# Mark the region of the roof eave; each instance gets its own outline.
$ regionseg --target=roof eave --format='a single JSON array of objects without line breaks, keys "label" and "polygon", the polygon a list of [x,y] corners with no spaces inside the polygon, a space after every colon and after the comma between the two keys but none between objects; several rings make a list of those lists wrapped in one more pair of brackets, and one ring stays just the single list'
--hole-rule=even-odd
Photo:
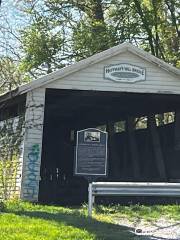
[{"label": "roof eave", "polygon": [[76,72],[89,66],[101,61],[105,60],[110,57],[119,54],[119,53],[127,51],[128,47],[131,44],[125,43],[124,43],[119,46],[120,45],[118,45],[102,52],[96,54],[92,56],[75,63],[69,66],[56,71],[52,73],[46,75],[42,77],[27,84],[20,86],[19,89],[20,93],[24,93],[26,92],[50,83],[53,81],[60,79],[66,76]]},{"label": "roof eave", "polygon": [[23,94],[27,92],[43,86],[62,78],[66,76],[81,70],[89,66],[107,59],[123,52],[129,51],[138,56],[144,59],[149,62],[154,64],[168,72],[175,74],[176,76],[180,76],[180,70],[172,66],[158,58],[143,50],[136,47],[129,43],[123,43],[99,53],[75,63],[69,66],[56,71],[52,73],[46,75],[38,79],[24,85],[23,85],[16,89],[1,96],[0,97],[0,102],[5,100],[3,99],[11,98],[15,96]]},{"label": "roof eave", "polygon": [[150,53],[138,48],[133,46],[132,44],[129,48],[128,46],[128,50],[133,53],[137,55],[142,58],[151,63],[153,63],[164,70],[171,73],[175,74],[176,76],[180,76],[180,69],[177,68],[173,66],[168,63],[167,63],[151,54]]}]

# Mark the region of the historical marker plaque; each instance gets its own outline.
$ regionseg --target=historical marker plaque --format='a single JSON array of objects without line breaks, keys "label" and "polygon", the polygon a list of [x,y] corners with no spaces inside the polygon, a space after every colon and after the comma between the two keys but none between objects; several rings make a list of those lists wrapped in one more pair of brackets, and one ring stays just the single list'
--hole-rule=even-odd
[{"label": "historical marker plaque", "polygon": [[91,128],[83,130],[77,132],[76,154],[75,159],[75,167],[74,174],[76,175],[88,177],[94,176],[98,177],[99,176],[106,176],[107,174],[107,133],[94,128]]}]

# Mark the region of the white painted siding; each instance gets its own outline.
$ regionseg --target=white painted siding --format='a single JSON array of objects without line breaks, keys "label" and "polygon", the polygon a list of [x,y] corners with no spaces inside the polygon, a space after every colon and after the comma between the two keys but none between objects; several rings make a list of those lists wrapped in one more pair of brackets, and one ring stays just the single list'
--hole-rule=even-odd
[{"label": "white painted siding", "polygon": [[39,184],[40,176],[41,153],[42,143],[43,126],[44,116],[45,91],[44,88],[40,88],[34,90],[27,93],[26,107],[25,122],[25,135],[24,140],[23,163],[22,179],[21,188],[21,199],[32,201],[38,201]]},{"label": "white painted siding", "polygon": [[[45,86],[46,88],[67,89],[87,90],[110,91],[128,92],[147,93],[162,93],[180,94],[180,78],[176,75],[165,70],[164,70],[153,63],[149,62],[138,56],[134,54],[127,51],[117,55],[109,59],[90,66],[80,71],[70,74],[70,75],[46,85]],[[135,65],[142,67],[146,69],[146,81],[144,81],[133,83],[124,83],[116,82],[103,78],[104,72],[104,66],[112,64],[117,64],[119,63],[127,63]]]}]

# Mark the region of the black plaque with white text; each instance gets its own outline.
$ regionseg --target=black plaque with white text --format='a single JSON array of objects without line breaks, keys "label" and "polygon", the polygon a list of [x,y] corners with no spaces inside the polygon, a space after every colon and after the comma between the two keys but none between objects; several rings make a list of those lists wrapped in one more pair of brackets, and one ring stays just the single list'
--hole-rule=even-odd
[{"label": "black plaque with white text", "polygon": [[107,133],[97,129],[91,128],[83,130],[77,132],[77,137],[75,163],[74,174],[77,175],[87,177],[94,177],[94,178],[102,176],[103,177],[107,176]]}]

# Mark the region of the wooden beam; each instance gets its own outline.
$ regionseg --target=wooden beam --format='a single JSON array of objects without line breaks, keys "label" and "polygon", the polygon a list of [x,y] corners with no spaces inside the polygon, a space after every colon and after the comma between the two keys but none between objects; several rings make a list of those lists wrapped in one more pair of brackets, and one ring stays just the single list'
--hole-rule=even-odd
[{"label": "wooden beam", "polygon": [[174,146],[175,150],[180,150],[180,110],[177,110],[175,113],[175,122],[174,137]]},{"label": "wooden beam", "polygon": [[114,178],[118,178],[120,174],[119,163],[120,160],[118,155],[116,151],[117,151],[115,144],[114,137],[115,131],[114,126],[114,122],[108,122],[107,125],[108,139],[109,145],[108,143],[109,147],[109,155],[110,159],[109,163],[110,169],[110,177]]},{"label": "wooden beam", "polygon": [[155,115],[150,115],[152,116],[148,116],[148,127],[150,131],[151,135],[152,142],[153,148],[154,153],[157,166],[157,167],[161,180],[166,181],[167,181],[166,169],[165,168],[164,159],[159,136],[157,129]]},{"label": "wooden beam", "polygon": [[134,177],[135,179],[139,179],[140,177],[140,172],[139,159],[139,155],[136,141],[135,137],[134,128],[134,117],[128,117],[126,123],[126,129],[128,137],[128,143],[130,151],[130,153],[132,161],[133,171]]}]

